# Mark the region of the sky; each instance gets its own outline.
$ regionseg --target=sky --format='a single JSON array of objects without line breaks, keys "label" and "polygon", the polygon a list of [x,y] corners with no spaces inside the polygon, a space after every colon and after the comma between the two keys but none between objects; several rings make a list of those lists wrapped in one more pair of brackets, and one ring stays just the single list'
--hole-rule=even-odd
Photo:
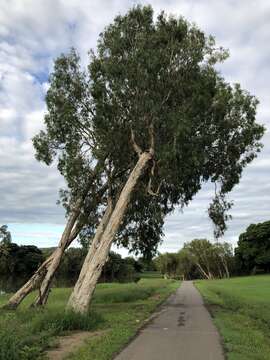
[{"label": "sky", "polygon": [[[119,14],[123,14],[131,7],[137,4],[152,4],[156,16],[162,9],[168,14],[183,16],[188,20],[197,24],[205,33],[215,36],[217,44],[230,49],[230,58],[218,68],[223,76],[232,83],[237,82],[259,98],[257,121],[265,125],[267,130],[263,139],[264,149],[256,160],[245,169],[240,184],[229,194],[229,199],[234,201],[234,206],[231,212],[233,218],[223,239],[236,245],[240,233],[244,231],[249,224],[269,220],[270,200],[270,94],[269,90],[270,76],[270,2],[266,0],[218,0],[158,0],[152,1],[102,0],[0,0],[0,224],[8,224],[14,242],[21,244],[32,244],[43,247],[56,245],[63,229],[65,218],[63,209],[56,204],[59,188],[66,185],[54,166],[48,167],[35,160],[31,139],[43,126],[43,117],[46,110],[44,99],[48,85],[48,76],[52,69],[54,60],[59,54],[67,52],[72,46],[78,50],[83,64],[87,64],[89,49],[95,49],[99,33]],[[206,184],[184,211],[176,210],[173,215],[166,218],[163,243],[159,248],[160,252],[180,250],[184,242],[197,238],[207,238],[213,241],[213,228],[207,216],[207,208],[213,194],[212,188]],[[119,249],[119,253],[126,254],[125,250]]]}]

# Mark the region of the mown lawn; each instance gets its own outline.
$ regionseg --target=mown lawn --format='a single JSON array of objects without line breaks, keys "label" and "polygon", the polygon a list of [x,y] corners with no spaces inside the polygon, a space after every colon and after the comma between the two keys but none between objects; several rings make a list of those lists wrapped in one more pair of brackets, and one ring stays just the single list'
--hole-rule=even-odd
[{"label": "mown lawn", "polygon": [[[73,313],[65,313],[64,308],[71,291],[70,289],[53,289],[46,309],[29,309],[29,305],[35,294],[31,294],[16,312],[0,310],[0,360],[23,360],[44,359],[44,350],[55,345],[55,336],[71,330],[81,330],[100,331],[100,336],[91,337],[77,352],[67,358],[79,360],[89,359],[94,360],[104,360],[111,359],[113,354],[120,350],[136,332],[143,322],[163,300],[179,286],[179,282],[157,278],[141,279],[138,283],[120,284],[116,283],[108,284],[98,284],[90,313],[86,316],[79,316]],[[7,296],[0,296],[0,307],[5,301]]]},{"label": "mown lawn", "polygon": [[241,277],[223,280],[201,281],[196,281],[196,285],[203,296],[211,311],[214,317],[214,321],[218,328],[223,339],[226,352],[229,360],[270,360],[270,275],[261,275],[257,276]]}]

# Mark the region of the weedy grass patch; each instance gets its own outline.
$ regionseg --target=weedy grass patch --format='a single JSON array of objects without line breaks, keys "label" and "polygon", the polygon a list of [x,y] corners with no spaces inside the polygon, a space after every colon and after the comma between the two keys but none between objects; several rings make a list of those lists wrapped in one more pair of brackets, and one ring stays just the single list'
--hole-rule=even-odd
[{"label": "weedy grass patch", "polygon": [[[0,360],[23,360],[46,359],[45,350],[57,344],[56,336],[75,330],[89,331],[106,330],[97,337],[91,337],[75,354],[71,354],[69,358],[82,360],[87,358],[102,360],[110,360],[113,354],[121,349],[136,332],[146,318],[153,312],[157,305],[179,286],[179,282],[155,278],[141,280],[137,283],[120,284],[116,283],[98,284],[90,313],[83,315],[65,311],[65,306],[72,289],[62,288],[53,288],[48,304],[45,308],[35,309],[29,307],[36,294],[31,294],[17,311],[0,310]],[[5,301],[8,295],[2,295],[0,299],[0,307]]]}]

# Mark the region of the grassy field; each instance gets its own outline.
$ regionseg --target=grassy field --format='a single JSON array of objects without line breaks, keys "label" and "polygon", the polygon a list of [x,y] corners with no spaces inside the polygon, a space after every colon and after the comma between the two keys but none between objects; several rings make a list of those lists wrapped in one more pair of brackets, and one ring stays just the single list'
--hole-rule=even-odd
[{"label": "grassy field", "polygon": [[[116,283],[110,284],[99,284],[97,288],[90,313],[86,316],[79,316],[72,313],[64,313],[64,308],[71,290],[67,289],[53,289],[48,305],[45,309],[33,310],[28,308],[34,294],[27,298],[20,309],[15,312],[0,310],[0,360],[23,360],[44,359],[44,350],[56,345],[54,336],[72,330],[89,330],[98,331],[99,335],[91,338],[75,353],[67,359],[80,360],[88,359],[97,360],[104,360],[111,359],[112,355],[121,349],[136,332],[146,318],[152,313],[156,306],[163,301],[179,286],[179,282],[157,278],[141,279],[138,283],[120,284]],[[7,296],[0,296],[0,307],[5,301]]]},{"label": "grassy field", "polygon": [[259,276],[239,277],[226,280],[200,281],[196,281],[196,286],[202,294],[214,317],[214,321],[218,328],[223,338],[224,344],[227,354],[229,360],[270,360],[270,354],[270,276],[266,275]]}]

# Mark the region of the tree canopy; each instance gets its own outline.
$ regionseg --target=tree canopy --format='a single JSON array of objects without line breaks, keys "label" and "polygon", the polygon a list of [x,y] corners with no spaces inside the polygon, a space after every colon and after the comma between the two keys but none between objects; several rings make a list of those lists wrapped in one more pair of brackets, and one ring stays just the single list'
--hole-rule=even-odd
[{"label": "tree canopy", "polygon": [[176,253],[167,253],[159,255],[155,260],[155,262],[160,272],[166,276],[174,278],[191,279],[196,279],[200,278],[207,279],[228,277],[235,271],[233,253],[231,245],[225,242],[223,243],[218,242],[212,243],[206,239],[195,239],[190,242],[185,243],[182,249]]},{"label": "tree canopy", "polygon": [[210,216],[219,229],[215,235],[220,236],[225,230],[225,212],[230,207],[224,197],[239,181],[243,168],[255,157],[261,146],[259,141],[264,131],[263,127],[255,122],[257,99],[241,88],[239,84],[232,86],[225,81],[214,66],[218,62],[225,60],[228,55],[227,51],[216,47],[213,36],[208,37],[199,29],[182,18],[167,17],[163,12],[154,20],[152,7],[138,7],[130,10],[126,15],[116,17],[100,36],[96,53],[91,52],[88,69],[82,71],[78,54],[73,49],[69,54],[60,56],[55,63],[46,100],[48,111],[45,117],[46,130],[34,138],[37,158],[49,164],[54,157],[58,157],[58,168],[65,177],[71,192],[81,192],[92,173],[93,164],[100,163],[100,172],[95,185],[111,177],[111,191],[116,191],[125,182],[130,171],[135,166],[136,154],[132,145],[136,142],[137,150],[142,152],[154,145],[154,158],[151,166],[142,180],[140,193],[160,191],[156,201],[164,214],[178,205],[182,206],[188,203],[200,189],[203,182],[210,180],[219,186],[209,211]]},{"label": "tree canopy", "polygon": [[254,224],[249,225],[245,232],[240,235],[237,248],[235,250],[236,257],[243,272],[251,272],[253,269],[255,272],[260,270],[264,272],[270,272],[270,220],[262,223]]}]

